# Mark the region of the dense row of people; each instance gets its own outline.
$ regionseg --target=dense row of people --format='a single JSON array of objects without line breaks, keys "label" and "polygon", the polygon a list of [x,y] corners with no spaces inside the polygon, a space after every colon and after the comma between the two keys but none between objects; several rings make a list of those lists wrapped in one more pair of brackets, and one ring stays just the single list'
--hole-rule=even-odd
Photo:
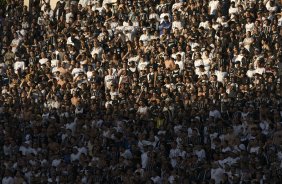
[{"label": "dense row of people", "polygon": [[3,184],[32,183],[145,183],[163,184],[168,183],[242,183],[280,183],[282,170],[282,107],[281,88],[282,50],[282,21],[281,4],[273,0],[246,1],[234,0],[171,0],[140,0],[136,1],[126,0],[111,1],[107,0],[59,0],[54,9],[51,8],[49,0],[31,1],[29,8],[23,4],[23,0],[8,0],[5,9],[0,10],[0,87],[0,178]]}]

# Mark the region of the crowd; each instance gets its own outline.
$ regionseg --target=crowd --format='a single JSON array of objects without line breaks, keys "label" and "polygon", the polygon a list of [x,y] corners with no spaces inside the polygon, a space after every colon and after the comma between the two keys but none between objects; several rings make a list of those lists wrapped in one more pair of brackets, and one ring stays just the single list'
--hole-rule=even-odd
[{"label": "crowd", "polygon": [[51,8],[49,0],[33,0],[27,8],[22,0],[7,0],[7,6],[0,11],[0,178],[3,184],[68,183],[95,184],[133,184],[193,184],[197,183],[234,184],[277,184],[282,182],[282,51],[282,23],[281,2],[273,0],[103,0],[59,0],[55,8]]}]

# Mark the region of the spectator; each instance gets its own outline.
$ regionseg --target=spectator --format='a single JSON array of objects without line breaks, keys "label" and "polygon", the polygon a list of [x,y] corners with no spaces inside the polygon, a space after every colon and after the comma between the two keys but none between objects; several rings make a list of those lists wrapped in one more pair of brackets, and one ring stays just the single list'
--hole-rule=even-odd
[{"label": "spectator", "polygon": [[281,179],[282,158],[281,143],[282,122],[281,77],[281,2],[272,0],[260,1],[196,1],[172,1],[82,0],[78,1],[64,0],[58,1],[55,8],[51,8],[49,0],[31,2],[29,9],[23,5],[23,0],[10,0],[0,12],[0,50],[0,178],[2,183],[155,183],[280,183]]}]

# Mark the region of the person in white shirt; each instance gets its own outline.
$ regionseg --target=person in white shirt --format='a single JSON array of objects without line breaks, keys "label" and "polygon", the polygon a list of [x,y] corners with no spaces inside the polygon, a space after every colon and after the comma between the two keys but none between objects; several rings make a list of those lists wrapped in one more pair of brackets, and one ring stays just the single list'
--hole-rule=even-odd
[{"label": "person in white shirt", "polygon": [[78,151],[77,147],[75,147],[74,146],[73,151],[71,155],[71,162],[78,161],[80,159],[80,155],[81,155]]},{"label": "person in white shirt", "polygon": [[249,52],[250,50],[252,45],[254,41],[255,40],[251,37],[251,33],[249,30],[246,34],[246,38],[243,40],[244,48],[246,48]]},{"label": "person in white shirt", "polygon": [[12,176],[12,173],[8,170],[6,170],[4,174],[4,176],[2,180],[2,184],[14,184],[14,180]]},{"label": "person in white shirt", "polygon": [[211,171],[211,180],[212,178],[215,182],[215,184],[220,184],[221,181],[223,177],[224,171],[225,170],[220,167],[215,163],[213,163]]},{"label": "person in white shirt", "polygon": [[204,65],[202,58],[201,59],[201,54],[199,53],[198,52],[195,56],[194,66],[196,69],[200,67],[202,65]]},{"label": "person in white shirt", "polygon": [[155,176],[150,178],[153,182],[155,184],[162,184],[162,180],[160,176]]},{"label": "person in white shirt", "polygon": [[144,58],[141,58],[138,64],[137,68],[139,72],[144,71],[146,71],[147,67],[149,63],[150,62],[145,61]]},{"label": "person in white shirt", "polygon": [[223,16],[219,16],[216,18],[216,22],[220,24],[218,25],[222,25],[223,20]]},{"label": "person in white shirt", "polygon": [[210,72],[206,70],[205,69],[203,64],[201,65],[197,68],[196,68],[195,72],[197,76],[198,74],[198,77],[200,77],[204,75],[206,75],[209,79],[210,75]]},{"label": "person in white shirt", "polygon": [[221,65],[220,69],[215,71],[215,75],[217,76],[217,81],[219,82],[223,82],[223,79],[229,74],[224,70],[226,69],[222,66]]},{"label": "person in white shirt", "polygon": [[148,157],[148,151],[146,149],[148,148],[144,147],[146,151],[144,151],[141,155],[141,163],[142,169],[145,169],[147,167],[149,158]]},{"label": "person in white shirt", "polygon": [[218,31],[220,26],[222,25],[218,22],[217,23],[217,19],[213,18],[212,21],[212,28],[216,31]]},{"label": "person in white shirt", "polygon": [[66,11],[65,17],[66,23],[69,23],[71,18],[75,17],[74,16],[72,12],[71,13],[69,6],[68,8],[67,6]]},{"label": "person in white shirt", "polygon": [[198,27],[201,28],[199,27],[203,27],[206,31],[208,29],[209,23],[207,19],[203,16],[202,17],[201,15],[200,20],[201,21]]},{"label": "person in white shirt", "polygon": [[79,4],[81,4],[84,9],[88,4],[89,4],[90,0],[79,0]]},{"label": "person in white shirt", "polygon": [[33,148],[30,147],[30,143],[31,142],[27,141],[26,142],[25,141],[21,147],[20,145],[19,151],[22,152],[22,155],[27,155],[33,153],[34,153],[34,152]]},{"label": "person in white shirt", "polygon": [[44,15],[48,15],[52,20],[54,13],[49,4],[45,6],[43,12],[44,10]]},{"label": "person in white shirt", "polygon": [[96,41],[94,41],[94,46],[91,53],[92,57],[94,58],[95,53],[96,54],[99,60],[100,59],[101,59],[103,51],[103,49],[100,45],[99,47],[99,43]]},{"label": "person in white shirt", "polygon": [[171,18],[171,17],[169,13],[165,11],[167,10],[163,9],[161,14],[160,15],[160,23],[162,23],[165,19],[165,17],[169,17],[169,21]]},{"label": "person in white shirt", "polygon": [[138,108],[137,113],[140,117],[142,120],[142,118],[146,118],[148,114],[148,109],[149,111],[148,107],[144,104],[145,103],[141,101],[140,104],[140,106]]},{"label": "person in white shirt", "polygon": [[54,157],[57,157],[53,159],[55,160],[53,160],[51,165],[54,167],[57,167],[61,164],[62,160],[58,158],[60,157],[56,156]]},{"label": "person in white shirt", "polygon": [[204,66],[206,71],[209,71],[210,69],[211,62],[212,62],[210,58],[209,57],[209,52],[205,50],[202,55],[202,59],[203,63]]},{"label": "person in white shirt", "polygon": [[95,71],[94,71],[92,66],[90,66],[92,65],[88,66],[88,69],[86,74],[87,76],[88,81],[90,81],[91,80],[93,76],[99,74]]},{"label": "person in white shirt", "polygon": [[140,36],[139,41],[142,41],[144,45],[144,46],[148,46],[147,45],[151,38],[151,36],[148,28],[143,28],[143,34]]},{"label": "person in white shirt", "polygon": [[46,56],[45,52],[42,52],[41,55],[41,59],[39,59],[39,63],[42,65],[47,63],[48,62],[48,58]]},{"label": "person in white shirt", "polygon": [[203,161],[206,157],[206,153],[204,149],[200,147],[196,147],[194,150],[194,154],[198,157],[198,161]]},{"label": "person in white shirt", "polygon": [[124,149],[122,146],[121,148],[120,155],[126,159],[132,159],[132,154],[130,150],[128,149]]},{"label": "person in white shirt", "polygon": [[256,61],[256,66],[254,72],[253,70],[254,75],[256,73],[262,75],[264,72],[265,74],[265,69],[262,63],[263,63],[263,61],[259,59]]},{"label": "person in white shirt", "polygon": [[117,17],[115,17],[111,20],[110,25],[111,29],[115,31],[115,30],[118,25],[118,21]]},{"label": "person in white shirt", "polygon": [[181,155],[181,153],[180,149],[177,148],[177,143],[173,142],[171,146],[173,147],[170,149],[169,156],[170,160],[171,158],[171,163],[172,167],[175,167],[177,162],[176,159],[177,157]]},{"label": "person in white shirt", "polygon": [[229,16],[230,14],[232,19],[234,16],[234,15],[238,14],[238,7],[235,6],[235,2],[231,2],[231,5],[229,9]]},{"label": "person in white shirt", "polygon": [[218,110],[214,108],[215,109],[212,109],[209,113],[209,117],[212,117],[216,119],[220,119],[221,117],[221,113],[218,111],[220,110]]},{"label": "person in white shirt", "polygon": [[179,10],[182,6],[183,2],[181,1],[180,3],[180,0],[176,0],[172,7],[172,11],[177,10]]},{"label": "person in white shirt", "polygon": [[18,70],[22,70],[20,71],[23,72],[25,68],[25,63],[18,58],[16,58],[16,61],[13,66],[14,68],[15,73],[18,73]]},{"label": "person in white shirt", "polygon": [[174,33],[175,29],[179,29],[177,30],[182,31],[183,27],[182,22],[180,20],[179,15],[178,17],[177,15],[173,17],[174,19],[172,23],[172,29]]},{"label": "person in white shirt", "polygon": [[222,16],[222,18],[221,23],[222,27],[228,27],[229,25],[228,26],[229,19],[228,21],[226,16]]},{"label": "person in white shirt", "polygon": [[247,18],[247,22],[245,26],[246,32],[250,31],[251,33],[253,30],[255,25],[254,22],[252,22],[251,18]]},{"label": "person in white shirt", "polygon": [[12,48],[12,52],[15,53],[16,52],[19,45],[21,41],[21,40],[18,35],[19,34],[15,33],[13,35],[14,39],[12,41],[10,45]]},{"label": "person in white shirt", "polygon": [[73,68],[71,73],[74,77],[74,78],[78,76],[79,74],[83,74],[84,72],[82,68],[81,67],[79,62],[77,62],[75,66],[75,68]]},{"label": "person in white shirt", "polygon": [[266,6],[266,9],[270,12],[275,12],[279,9],[278,8],[276,5],[274,0],[268,0],[265,6]]},{"label": "person in white shirt", "polygon": [[112,85],[113,85],[115,80],[115,76],[113,75],[113,71],[114,70],[110,69],[109,68],[108,75],[105,76],[105,88],[106,90],[110,90]]},{"label": "person in white shirt", "polygon": [[115,29],[116,32],[123,32],[124,28],[123,22],[120,20],[118,21],[118,25]]},{"label": "person in white shirt", "polygon": [[282,13],[281,13],[279,14],[278,15],[279,19],[278,20],[278,27],[282,27]]},{"label": "person in white shirt", "polygon": [[135,27],[134,27],[132,22],[130,21],[126,27],[125,25],[123,31],[126,37],[126,40],[129,41],[133,41],[136,36],[136,31],[137,31]]},{"label": "person in white shirt", "polygon": [[58,64],[59,60],[56,58],[56,54],[54,52],[51,57],[52,57],[51,60],[51,67],[53,68],[58,66]]},{"label": "person in white shirt", "polygon": [[26,17],[23,17],[23,20],[21,26],[22,24],[22,29],[27,30],[30,26],[28,21]]},{"label": "person in white shirt", "polygon": [[245,50],[241,49],[239,55],[236,50],[236,53],[234,53],[234,57],[232,59],[233,64],[234,63],[239,62],[241,65],[242,63],[246,58],[245,57],[244,51]]},{"label": "person in white shirt", "polygon": [[44,11],[45,9],[49,4],[50,7],[50,0],[44,0],[40,2],[41,11]]},{"label": "person in white shirt", "polygon": [[97,1],[94,5],[93,3],[92,10],[92,11],[96,11],[96,9],[99,13],[100,15],[104,9],[102,2],[103,1]]},{"label": "person in white shirt", "polygon": [[219,5],[219,1],[217,0],[214,0],[210,1],[208,6],[209,10],[209,14],[212,15],[216,15],[216,14],[218,10]]},{"label": "person in white shirt", "polygon": [[262,120],[259,125],[262,131],[262,134],[267,135],[268,135],[269,131],[269,122],[266,120]]},{"label": "person in white shirt", "polygon": [[160,17],[156,12],[153,7],[150,7],[150,11],[149,18],[150,20],[153,19],[157,21],[160,21]]},{"label": "person in white shirt", "polygon": [[68,130],[70,130],[72,134],[73,135],[74,135],[76,128],[77,124],[77,120],[73,120],[75,121],[70,122],[65,125],[65,129]]}]

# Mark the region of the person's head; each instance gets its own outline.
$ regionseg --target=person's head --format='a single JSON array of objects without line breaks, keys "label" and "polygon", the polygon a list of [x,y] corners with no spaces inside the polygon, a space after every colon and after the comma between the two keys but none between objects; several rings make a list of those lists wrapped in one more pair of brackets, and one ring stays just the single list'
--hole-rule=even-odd
[{"label": "person's head", "polygon": [[233,2],[235,1],[231,2],[231,7],[234,8],[235,8],[235,2]]},{"label": "person's head", "polygon": [[272,8],[275,4],[274,0],[270,0],[269,3],[269,4]]},{"label": "person's head", "polygon": [[205,72],[205,68],[204,65],[200,65],[199,68],[199,70],[203,72],[204,70]]},{"label": "person's head", "polygon": [[165,22],[169,22],[169,17],[168,16],[164,16],[164,20]]},{"label": "person's head", "polygon": [[18,34],[17,33],[13,33],[14,40],[15,39],[19,38],[18,37]]}]

